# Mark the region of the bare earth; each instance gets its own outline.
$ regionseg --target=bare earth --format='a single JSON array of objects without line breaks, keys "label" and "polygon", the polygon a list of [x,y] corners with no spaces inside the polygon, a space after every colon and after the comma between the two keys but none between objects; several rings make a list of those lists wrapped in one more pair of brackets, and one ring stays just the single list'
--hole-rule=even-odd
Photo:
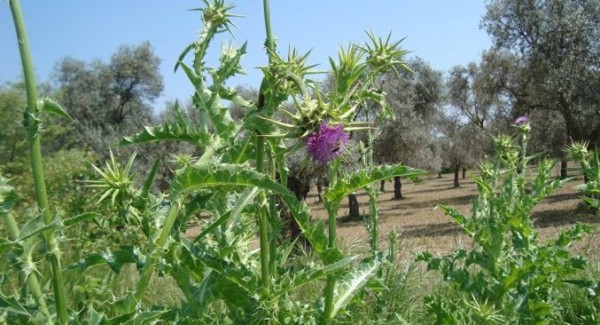
[{"label": "bare earth", "polygon": [[[436,206],[445,205],[459,210],[466,216],[470,216],[473,199],[477,195],[476,184],[471,176],[460,180],[461,188],[453,188],[453,175],[445,175],[440,179],[434,176],[424,177],[422,182],[415,184],[403,179],[403,200],[393,200],[393,183],[386,182],[386,191],[380,195],[378,208],[380,217],[380,247],[388,247],[390,230],[395,229],[399,236],[398,246],[402,259],[411,259],[414,254],[426,250],[436,253],[447,253],[459,247],[472,247],[472,242],[468,235]],[[560,230],[566,229],[579,222],[591,225],[595,229],[591,236],[586,236],[574,244],[574,249],[593,259],[600,261],[600,216],[580,206],[579,193],[573,188],[584,181],[581,177],[566,184],[537,205],[533,212],[533,218],[542,238],[556,238]],[[347,199],[338,211],[338,220],[337,237],[342,246],[348,248],[355,253],[363,253],[369,250],[367,231],[362,220],[349,220],[347,216],[348,212],[348,204]],[[312,188],[307,197],[307,203],[311,209],[314,220],[326,221],[326,212],[322,203],[318,202],[316,189]],[[368,196],[364,193],[357,193],[361,215],[368,215]],[[188,229],[185,236],[194,237],[201,231],[197,225]]]},{"label": "bare earth", "polygon": [[[453,175],[445,175],[440,179],[434,176],[424,178],[422,182],[415,184],[403,179],[403,200],[393,200],[393,183],[386,182],[386,190],[379,198],[380,232],[380,243],[383,247],[387,246],[389,233],[392,229],[396,230],[400,238],[399,248],[406,253],[416,253],[426,249],[434,252],[445,253],[459,247],[470,247],[473,243],[460,227],[456,225],[450,217],[445,215],[442,210],[436,208],[439,204],[455,208],[467,216],[471,216],[472,202],[477,193],[475,181],[471,178],[461,179],[461,188],[453,188]],[[600,259],[600,221],[600,217],[578,206],[580,202],[578,192],[573,188],[582,183],[583,179],[577,179],[568,183],[536,206],[533,216],[542,238],[555,238],[561,229],[566,229],[578,222],[590,224],[595,228],[594,233],[575,244],[576,249],[593,258]],[[347,220],[348,206],[347,202],[339,209],[337,236],[345,247],[350,247],[353,251],[360,252],[368,248],[368,236],[362,220]],[[326,211],[318,200],[316,190],[312,189],[308,196],[307,202],[315,218],[326,220]],[[358,193],[361,215],[368,215],[368,196],[364,193]]]}]

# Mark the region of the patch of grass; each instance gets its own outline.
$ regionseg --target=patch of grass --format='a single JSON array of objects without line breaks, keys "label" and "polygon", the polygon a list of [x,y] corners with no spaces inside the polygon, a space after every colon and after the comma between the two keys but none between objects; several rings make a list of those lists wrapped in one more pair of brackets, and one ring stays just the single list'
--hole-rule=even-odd
[{"label": "patch of grass", "polygon": [[[564,307],[561,311],[562,321],[566,324],[600,324],[600,295],[598,295],[598,288],[594,291],[590,289],[584,289],[572,284],[565,284],[564,289],[559,292],[558,302]],[[600,260],[589,261],[587,269],[581,274],[581,278],[596,279],[596,286],[600,285]]]}]

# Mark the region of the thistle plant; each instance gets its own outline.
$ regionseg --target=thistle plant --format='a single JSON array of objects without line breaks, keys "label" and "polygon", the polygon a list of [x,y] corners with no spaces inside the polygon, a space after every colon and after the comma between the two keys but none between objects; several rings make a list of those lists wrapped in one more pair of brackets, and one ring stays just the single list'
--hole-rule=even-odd
[{"label": "thistle plant", "polygon": [[[54,101],[38,99],[34,71],[29,48],[23,15],[18,1],[9,1],[9,3],[18,40],[26,87],[27,97],[27,108],[24,114],[28,131],[27,138],[29,144],[32,167],[32,174],[35,186],[38,208],[43,217],[43,222],[46,227],[53,223],[53,218],[47,194],[42,163],[41,146],[41,120],[43,111],[68,118],[68,114],[58,105]],[[63,324],[67,322],[67,300],[64,283],[64,279],[61,267],[60,250],[53,230],[46,229],[42,234],[46,248],[47,258],[51,266],[52,280],[56,313],[56,322]],[[29,284],[40,306],[44,312],[45,303],[41,300],[39,288],[35,288],[35,280],[29,282]]]},{"label": "thistle plant", "polygon": [[584,178],[585,183],[577,187],[579,191],[583,192],[585,196],[582,199],[595,209],[600,211],[600,164],[598,156],[598,150],[588,150],[589,144],[586,142],[574,142],[565,148],[565,151],[574,159],[580,162]]},{"label": "thistle plant", "polygon": [[[267,66],[261,68],[264,75],[257,99],[243,98],[225,82],[243,70],[240,63],[247,46],[223,45],[218,67],[208,66],[205,59],[216,34],[231,32],[234,7],[223,0],[203,0],[205,6],[199,10],[203,24],[198,39],[185,48],[174,67],[184,73],[194,87],[193,102],[199,120],[193,121],[179,112],[174,122],[160,126],[147,126],[138,134],[122,139],[120,146],[162,141],[188,142],[198,150],[200,157],[182,156],[167,193],[154,193],[150,190],[159,166],[158,160],[147,173],[140,189],[130,172],[135,156],[123,165],[112,156],[104,168],[94,167],[100,178],[87,183],[100,191],[96,202],[110,202],[121,220],[141,229],[146,241],[106,249],[88,255],[63,270],[56,234],[67,234],[67,226],[101,217],[92,212],[62,220],[52,217],[45,193],[41,166],[39,122],[41,110],[68,118],[59,105],[50,100],[37,101],[32,73],[18,1],[10,1],[18,31],[28,88],[29,105],[26,115],[30,134],[32,159],[41,217],[35,218],[21,229],[7,218],[12,230],[12,240],[4,240],[1,248],[17,252],[23,251],[23,242],[42,234],[53,280],[54,293],[51,300],[43,290],[30,263],[24,260],[16,266],[28,272],[26,278],[36,306],[24,305],[25,297],[2,299],[12,305],[11,318],[28,321],[38,317],[46,322],[66,323],[68,319],[78,322],[138,323],[162,321],[172,322],[275,323],[330,323],[379,272],[382,260],[348,255],[337,246],[336,219],[341,200],[358,190],[371,188],[372,183],[399,176],[421,175],[423,171],[400,165],[374,167],[370,158],[359,171],[343,172],[344,152],[351,150],[350,132],[361,132],[375,127],[356,118],[365,108],[378,107],[383,115],[391,115],[384,93],[377,86],[380,76],[391,70],[406,69],[400,44],[368,33],[370,44],[340,48],[337,60],[330,59],[335,83],[332,92],[323,92],[309,76],[315,74],[308,62],[309,54],[300,54],[291,47],[286,57],[276,50],[270,19],[269,0],[264,0]],[[64,272],[88,272],[104,266],[119,274],[127,264],[137,270],[132,290],[103,303],[90,302],[81,307],[70,306],[64,288]],[[327,231],[322,223],[313,221],[310,211],[287,187],[287,158],[305,149],[310,159],[328,169],[330,183],[323,197],[328,215]],[[294,241],[281,241],[281,205],[285,205],[299,226],[318,260],[309,267],[294,265]],[[181,293],[181,302],[175,306],[148,301],[148,291],[159,278],[170,279]],[[209,215],[194,238],[183,236],[188,227],[187,221],[202,213]],[[226,102],[244,107],[248,111],[241,124],[233,122]],[[297,291],[310,286],[319,288],[314,295],[298,298]],[[372,214],[376,215],[376,196],[371,195]],[[291,100],[295,110],[284,110],[283,105]],[[249,249],[257,237],[259,249]],[[280,113],[286,116],[286,122],[277,119]],[[378,246],[371,242],[374,255]]]},{"label": "thistle plant", "polygon": [[[568,180],[551,180],[551,173],[555,162],[526,155],[526,148],[530,130],[529,119],[522,117],[515,121],[519,144],[511,136],[502,135],[493,139],[497,157],[490,163],[482,163],[480,176],[476,177],[479,193],[473,204],[472,216],[468,217],[456,210],[445,206],[439,207],[448,215],[473,239],[475,246],[470,250],[460,248],[445,256],[436,256],[426,251],[417,258],[426,262],[429,270],[439,271],[448,285],[448,292],[429,295],[426,301],[430,311],[442,323],[550,323],[559,321],[561,308],[557,303],[557,296],[561,289],[575,278],[578,270],[583,270],[587,260],[569,251],[569,245],[591,229],[587,226],[579,224],[568,230],[562,231],[556,239],[541,240],[532,220],[532,210],[537,203],[564,184]],[[531,176],[527,175],[529,165],[535,161],[537,168]]]}]

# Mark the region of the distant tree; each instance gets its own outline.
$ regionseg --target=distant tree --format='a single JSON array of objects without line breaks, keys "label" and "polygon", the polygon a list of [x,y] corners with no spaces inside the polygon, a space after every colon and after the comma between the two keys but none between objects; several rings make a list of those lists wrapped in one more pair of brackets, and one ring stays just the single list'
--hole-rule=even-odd
[{"label": "distant tree", "polygon": [[140,113],[146,115],[149,113],[146,104],[153,102],[163,92],[163,79],[159,72],[160,64],[160,60],[155,54],[149,42],[145,42],[135,47],[127,46],[121,46],[111,58],[108,68],[111,76],[109,85],[111,93],[114,97],[115,104],[109,113],[113,123],[117,125],[123,123],[126,117],[132,118],[138,118]]},{"label": "distant tree", "polygon": [[[414,58],[407,63],[415,73],[403,71],[398,75],[389,73],[385,78],[383,87],[387,94],[387,99],[394,112],[395,119],[384,121],[374,145],[374,158],[377,163],[402,163],[414,167],[438,171],[441,167],[441,162],[433,150],[433,128],[443,97],[443,83],[442,74],[420,58]],[[400,178],[394,178],[394,199],[402,199],[402,183]]]},{"label": "distant tree", "polygon": [[77,122],[71,132],[65,135],[58,145],[68,147],[79,146],[99,152],[104,151],[110,144],[114,144],[118,137],[135,133],[144,125],[150,124],[152,117],[152,108],[150,104],[161,94],[163,87],[162,77],[159,72],[160,61],[153,51],[149,43],[145,42],[135,47],[127,46],[121,46],[112,57],[108,64],[98,61],[87,63],[71,58],[65,58],[57,64],[54,72],[58,94],[58,100]]},{"label": "distant tree", "polygon": [[[5,165],[16,161],[25,157],[27,148],[26,129],[24,125],[24,114],[26,103],[26,96],[25,87],[23,82],[10,82],[0,86],[0,131],[0,164]],[[43,141],[44,153],[53,152],[46,147],[51,147],[52,143],[65,132],[65,128],[57,124],[55,119],[50,116],[41,115],[40,117],[44,122],[42,130],[44,134]],[[39,84],[38,89],[39,97],[45,97],[50,95],[52,91],[51,87],[46,84]],[[27,166],[20,163],[15,163],[14,166],[20,165],[21,168]]]},{"label": "distant tree", "polygon": [[490,81],[490,76],[485,73],[479,64],[472,62],[465,66],[456,66],[451,69],[447,82],[448,99],[448,103],[458,110],[463,117],[471,124],[482,130],[486,130],[489,126],[494,116],[497,107],[496,102],[496,95],[492,90],[492,84]]},{"label": "distant tree", "polygon": [[481,151],[477,146],[483,142],[484,135],[480,129],[472,124],[466,123],[458,116],[445,113],[439,122],[439,128],[440,136],[437,140],[444,167],[453,171],[454,177],[453,187],[458,188],[460,184],[459,178],[460,172],[463,167],[473,165],[479,158]]},{"label": "distant tree", "polygon": [[[446,108],[446,113],[442,115],[443,123],[442,134],[444,135],[443,144],[447,160],[447,167],[453,170],[455,174],[455,187],[459,187],[458,174],[461,169],[464,179],[467,168],[472,166],[486,155],[492,153],[491,142],[491,135],[508,131],[514,120],[515,108],[515,97],[505,88],[509,83],[508,79],[513,77],[515,61],[511,61],[512,57],[504,57],[495,52],[486,52],[479,63],[472,62],[465,66],[456,66],[451,69],[446,81],[448,104]],[[464,148],[455,148],[460,144]]]},{"label": "distant tree", "polygon": [[23,113],[26,105],[24,89],[22,84],[13,83],[0,86],[0,128],[3,132],[0,132],[0,164],[5,164],[12,161],[25,150],[26,138],[26,129],[22,126],[23,118]]},{"label": "distant tree", "polygon": [[483,24],[492,38],[495,49],[503,49],[518,57],[522,71],[518,76],[525,92],[515,92],[517,99],[529,109],[526,114],[538,109],[547,122],[552,115],[550,111],[559,113],[562,119],[553,119],[555,123],[564,123],[564,133],[563,140],[589,141],[592,146],[600,143],[600,124],[596,121],[600,113],[600,74],[600,1],[554,0],[528,1],[512,0],[494,0],[487,3],[487,12],[483,19]]},{"label": "distant tree", "polygon": [[487,94],[485,95],[493,98],[493,109],[486,127],[491,135],[514,132],[513,124],[517,116],[528,115],[532,123],[532,132],[529,147],[532,152],[542,152],[552,157],[561,158],[564,154],[563,149],[567,141],[564,119],[558,111],[545,109],[537,99],[536,90],[532,77],[524,67],[523,59],[504,49],[493,49],[483,53],[479,65],[480,74],[483,75],[484,86],[479,88]]}]

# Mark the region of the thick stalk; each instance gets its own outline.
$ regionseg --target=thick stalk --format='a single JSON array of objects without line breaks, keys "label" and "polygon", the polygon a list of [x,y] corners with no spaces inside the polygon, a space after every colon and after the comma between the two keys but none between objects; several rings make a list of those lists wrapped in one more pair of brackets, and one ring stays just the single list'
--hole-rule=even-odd
[{"label": "thick stalk", "polygon": [[527,164],[527,158],[526,151],[528,139],[528,135],[527,134],[523,134],[522,136],[520,148],[520,156],[518,164],[518,171],[520,175],[520,176],[524,181],[526,172]]},{"label": "thick stalk", "polygon": [[[328,244],[329,248],[334,248],[336,245],[337,210],[339,206],[339,202],[330,202],[326,200],[325,204],[328,214]],[[330,187],[334,187],[337,182],[339,166],[339,161],[334,159],[331,163],[329,170],[329,179]]]},{"label": "thick stalk", "polygon": [[[269,225],[266,206],[260,206],[258,213],[259,232],[260,242],[261,274],[264,289],[270,288],[270,274],[269,270],[270,262],[270,258],[274,258],[274,256],[270,256],[271,252],[269,246]],[[269,0],[263,0],[264,19],[266,31],[266,42],[269,64],[271,61],[271,54],[274,49],[274,44],[271,30]],[[256,170],[260,173],[264,172],[265,141],[261,134],[257,134],[256,139]],[[265,80],[263,80],[260,91],[258,105],[258,110],[263,109],[270,104],[265,103],[264,88],[266,85]],[[266,201],[266,196],[263,190],[257,198],[261,203]]]},{"label": "thick stalk", "polygon": [[[523,133],[522,135],[520,147],[520,155],[517,168],[518,170],[515,176],[517,181],[519,201],[523,199],[527,194],[525,185],[526,181],[527,155],[526,151],[529,135],[528,133]],[[529,252],[534,236],[531,234],[522,234],[523,230],[519,230],[523,238],[523,251]],[[530,229],[534,227],[529,215],[525,214],[522,221]],[[522,204],[522,202],[517,202],[517,204]]]},{"label": "thick stalk", "polygon": [[[155,264],[159,257],[171,231],[181,207],[181,199],[176,199],[172,204],[169,209],[166,220],[159,237],[151,247],[151,251],[148,257],[148,260],[145,264],[141,274],[140,279],[137,285],[136,291],[133,296],[136,303],[142,298],[152,277],[155,268]],[[135,306],[135,304],[131,304],[128,308]]]},{"label": "thick stalk", "polygon": [[[379,231],[379,220],[377,200],[380,194],[375,183],[369,185],[367,192],[369,197],[370,213],[370,217],[369,219],[371,224],[370,235],[372,255],[376,255],[378,251]],[[368,146],[367,146],[364,160],[366,165],[365,168],[370,168],[374,166],[373,159],[373,153],[374,137],[371,129],[368,129],[367,136]],[[367,120],[369,120],[369,109],[370,108],[366,107],[366,112]]]},{"label": "thick stalk", "polygon": [[[261,275],[264,288],[270,288],[269,269],[270,264],[269,259],[270,255],[269,240],[269,225],[267,216],[267,212],[263,204],[258,211],[259,234],[260,240]],[[256,153],[256,170],[261,173],[264,172],[264,138],[257,136]],[[258,202],[263,203],[267,200],[264,191],[262,191],[257,195]]]},{"label": "thick stalk", "polygon": [[[271,277],[276,277],[277,267],[277,238],[281,232],[278,228],[275,218],[277,218],[276,205],[277,207],[277,200],[275,195],[270,195],[269,200],[269,213],[268,218],[270,227],[269,246],[270,250],[269,255],[269,273]],[[268,174],[272,179],[276,179],[275,165],[276,165],[275,160],[270,153],[267,158],[269,162],[268,169]]]},{"label": "thick stalk", "polygon": [[[339,206],[339,202],[329,202],[325,199],[325,204],[328,214],[328,248],[332,249],[336,247],[336,223],[337,211]],[[328,275],[325,292],[324,322],[329,324],[333,309],[333,298],[336,280],[335,275]],[[339,168],[339,160],[333,160],[330,166],[329,175],[330,186],[334,186],[337,182],[337,176]]]},{"label": "thick stalk", "polygon": [[373,255],[377,254],[379,247],[378,248],[379,234],[379,219],[377,202],[378,194],[375,183],[368,186],[371,188],[367,192],[369,198],[370,212],[371,232],[370,236],[371,244],[371,250]]},{"label": "thick stalk", "polygon": [[271,54],[274,50],[274,43],[272,33],[270,15],[270,9],[269,0],[263,0],[263,5],[264,17],[266,33],[266,46],[268,51],[269,57],[269,63],[271,63],[271,59],[270,52]]},{"label": "thick stalk", "polygon": [[325,301],[324,314],[324,319],[323,323],[328,324],[331,322],[331,316],[333,312],[333,295],[335,287],[335,275],[328,275],[327,277],[327,281],[325,291]]},{"label": "thick stalk", "polygon": [[[324,321],[325,323],[329,323],[331,320],[330,318],[332,314],[333,310],[333,299],[336,280],[335,275],[327,275],[327,281],[325,291]],[[328,214],[328,240],[329,238],[328,247],[331,249],[335,248],[336,244],[336,224],[337,208],[337,204],[331,204],[326,201],[326,203]]]},{"label": "thick stalk", "polygon": [[[22,11],[18,0],[9,0],[9,3],[15,26],[19,47],[23,69],[27,96],[27,105],[26,114],[28,122],[28,137],[34,182],[38,206],[43,214],[44,222],[47,225],[52,222],[52,215],[49,206],[43,169],[41,149],[41,139],[39,121],[35,118],[38,112],[37,105],[37,91],[33,65],[31,58]],[[57,321],[62,324],[66,323],[68,318],[66,300],[66,295],[63,275],[60,262],[58,245],[52,231],[46,231],[43,236],[46,244],[47,257],[51,265],[52,280],[57,316]]]}]

